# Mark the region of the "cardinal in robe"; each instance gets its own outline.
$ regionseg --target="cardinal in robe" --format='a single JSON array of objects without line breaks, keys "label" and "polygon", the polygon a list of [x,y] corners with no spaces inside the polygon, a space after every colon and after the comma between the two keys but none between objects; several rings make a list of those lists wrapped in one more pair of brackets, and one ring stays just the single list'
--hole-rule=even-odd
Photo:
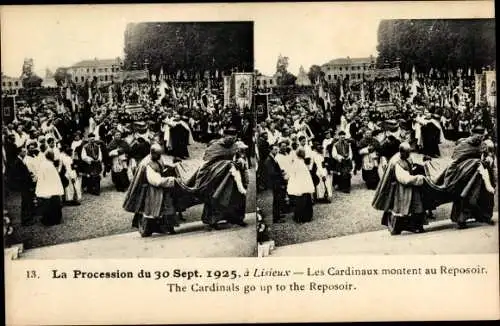
[{"label": "cardinal in robe", "polygon": [[88,142],[82,147],[81,158],[84,163],[84,167],[83,184],[85,185],[88,192],[94,195],[100,195],[101,188],[100,187],[100,175],[102,171],[102,153],[99,144],[96,142],[94,133],[90,133],[88,136]]},{"label": "cardinal in robe", "polygon": [[339,133],[339,140],[333,145],[332,150],[332,157],[336,162],[336,166],[335,177],[338,188],[341,192],[349,193],[351,188],[351,171],[353,167],[352,160],[352,152],[351,147],[349,141],[345,137],[345,132],[341,130]]},{"label": "cardinal in robe", "polygon": [[130,183],[128,173],[128,162],[129,146],[127,142],[123,140],[120,132],[116,131],[114,134],[113,139],[109,144],[107,149],[110,157],[112,166],[111,169],[111,173],[112,181],[118,191],[126,191]]},{"label": "cardinal in robe", "polygon": [[397,153],[390,159],[383,175],[376,189],[372,205],[375,209],[383,211],[382,224],[388,226],[392,234],[398,234],[403,231],[420,232],[424,231],[423,226],[426,222],[425,210],[424,206],[422,193],[420,188],[424,183],[424,175],[416,175],[412,161],[410,157],[411,146],[406,142],[402,142],[399,148],[399,153]]}]

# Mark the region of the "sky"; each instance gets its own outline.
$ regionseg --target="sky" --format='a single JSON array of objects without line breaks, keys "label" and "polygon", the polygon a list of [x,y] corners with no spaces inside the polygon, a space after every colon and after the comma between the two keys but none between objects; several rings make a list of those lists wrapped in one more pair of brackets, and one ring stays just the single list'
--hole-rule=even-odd
[{"label": "sky", "polygon": [[289,71],[296,75],[302,65],[307,71],[312,64],[322,64],[339,57],[366,57],[376,54],[378,24],[381,20],[391,18],[494,18],[494,1],[479,2],[373,3],[317,3],[213,4],[123,5],[34,6],[9,6],[0,8],[2,73],[12,77],[20,76],[24,58],[34,59],[35,73],[43,78],[47,68],[54,72],[57,67],[69,66],[81,60],[97,58],[106,59],[124,56],[124,32],[127,23],[146,21],[254,21],[254,44],[255,68],[268,76],[275,72],[277,59],[280,54],[289,57]]}]

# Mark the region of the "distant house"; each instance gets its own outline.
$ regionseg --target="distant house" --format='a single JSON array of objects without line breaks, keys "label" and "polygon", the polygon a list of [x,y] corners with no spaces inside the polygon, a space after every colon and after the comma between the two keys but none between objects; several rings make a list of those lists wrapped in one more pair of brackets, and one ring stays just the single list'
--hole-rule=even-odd
[{"label": "distant house", "polygon": [[123,65],[122,61],[119,57],[114,59],[103,59],[83,60],[67,68],[67,72],[71,75],[71,80],[78,84],[81,84],[88,80],[93,80],[96,76],[98,85],[104,85],[112,82],[113,81],[121,81],[123,76],[122,64]]},{"label": "distant house", "polygon": [[2,91],[16,91],[22,88],[23,87],[21,78],[11,77],[10,77],[3,74],[1,75],[2,83]]},{"label": "distant house", "polygon": [[369,57],[361,58],[340,58],[332,60],[322,65],[320,69],[324,72],[327,83],[334,83],[338,80],[344,80],[347,76],[351,82],[358,82],[363,80],[363,78],[370,78],[376,67],[376,59],[373,55]]},{"label": "distant house", "polygon": [[255,78],[256,87],[261,89],[266,88],[273,88],[278,86],[277,80],[277,76],[275,75],[273,76],[257,75]]}]

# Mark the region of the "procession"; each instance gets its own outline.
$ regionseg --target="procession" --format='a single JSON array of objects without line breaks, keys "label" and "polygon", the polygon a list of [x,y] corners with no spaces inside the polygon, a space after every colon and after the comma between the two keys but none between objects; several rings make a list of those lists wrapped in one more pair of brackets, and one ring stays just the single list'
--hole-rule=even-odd
[{"label": "procession", "polygon": [[[494,225],[495,197],[497,180],[496,73],[494,66],[464,67],[453,70],[429,66],[425,68],[417,62],[410,64],[400,57],[392,62],[378,60],[374,57],[360,58],[347,57],[333,60],[321,66],[312,66],[308,73],[301,67],[294,84],[279,87],[269,82],[260,90],[264,100],[257,126],[258,134],[257,141],[259,161],[257,207],[262,219],[268,221],[260,242],[272,240],[279,247],[378,230],[385,227],[393,237],[408,232],[415,234],[433,230],[432,225],[435,221],[450,220],[458,230],[478,225]],[[288,64],[289,59],[279,56],[275,78],[283,76],[278,67]]]},{"label": "procession", "polygon": [[[25,239],[25,243],[33,242],[35,246],[50,244],[54,226],[64,226],[71,214],[70,223],[88,214],[87,210],[101,216],[103,223],[119,209],[129,218],[115,221],[107,235],[131,228],[137,229],[141,237],[150,237],[156,234],[174,235],[179,227],[198,221],[209,231],[248,227],[248,216],[255,208],[251,195],[247,204],[253,160],[253,119],[248,106],[250,93],[231,93],[227,83],[234,82],[235,74],[246,76],[243,65],[225,70],[209,64],[205,70],[172,69],[169,65],[144,61],[143,67],[133,64],[132,69],[125,71],[119,60],[88,60],[75,64],[73,75],[65,74],[57,87],[24,89],[18,90],[13,103],[3,102],[4,112],[10,109],[2,134],[3,142],[4,184],[8,190],[5,198],[21,194],[20,213],[21,224],[16,230],[19,237],[27,237],[38,231],[41,239]],[[88,225],[90,238],[99,236],[99,216],[90,216],[92,225]],[[33,60],[25,60],[23,74],[32,75]],[[223,57],[212,57],[210,63],[223,62]],[[106,212],[109,199],[113,201],[112,208]],[[102,74],[108,71],[113,72],[120,70],[120,74]],[[73,236],[78,240],[78,229]]]}]

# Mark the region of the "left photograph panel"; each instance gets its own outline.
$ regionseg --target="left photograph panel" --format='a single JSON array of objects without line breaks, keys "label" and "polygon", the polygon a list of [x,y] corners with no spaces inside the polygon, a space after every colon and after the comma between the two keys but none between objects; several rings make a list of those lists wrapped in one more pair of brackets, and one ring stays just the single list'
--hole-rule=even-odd
[{"label": "left photograph panel", "polygon": [[[16,19],[7,19],[2,22],[2,124],[4,244],[19,259],[99,259],[213,257],[256,257],[254,121],[250,108],[252,100],[251,87],[254,69],[254,22],[126,22],[122,20],[100,26],[83,27],[70,19],[59,18],[53,22]],[[248,76],[248,85],[242,82]]]}]

